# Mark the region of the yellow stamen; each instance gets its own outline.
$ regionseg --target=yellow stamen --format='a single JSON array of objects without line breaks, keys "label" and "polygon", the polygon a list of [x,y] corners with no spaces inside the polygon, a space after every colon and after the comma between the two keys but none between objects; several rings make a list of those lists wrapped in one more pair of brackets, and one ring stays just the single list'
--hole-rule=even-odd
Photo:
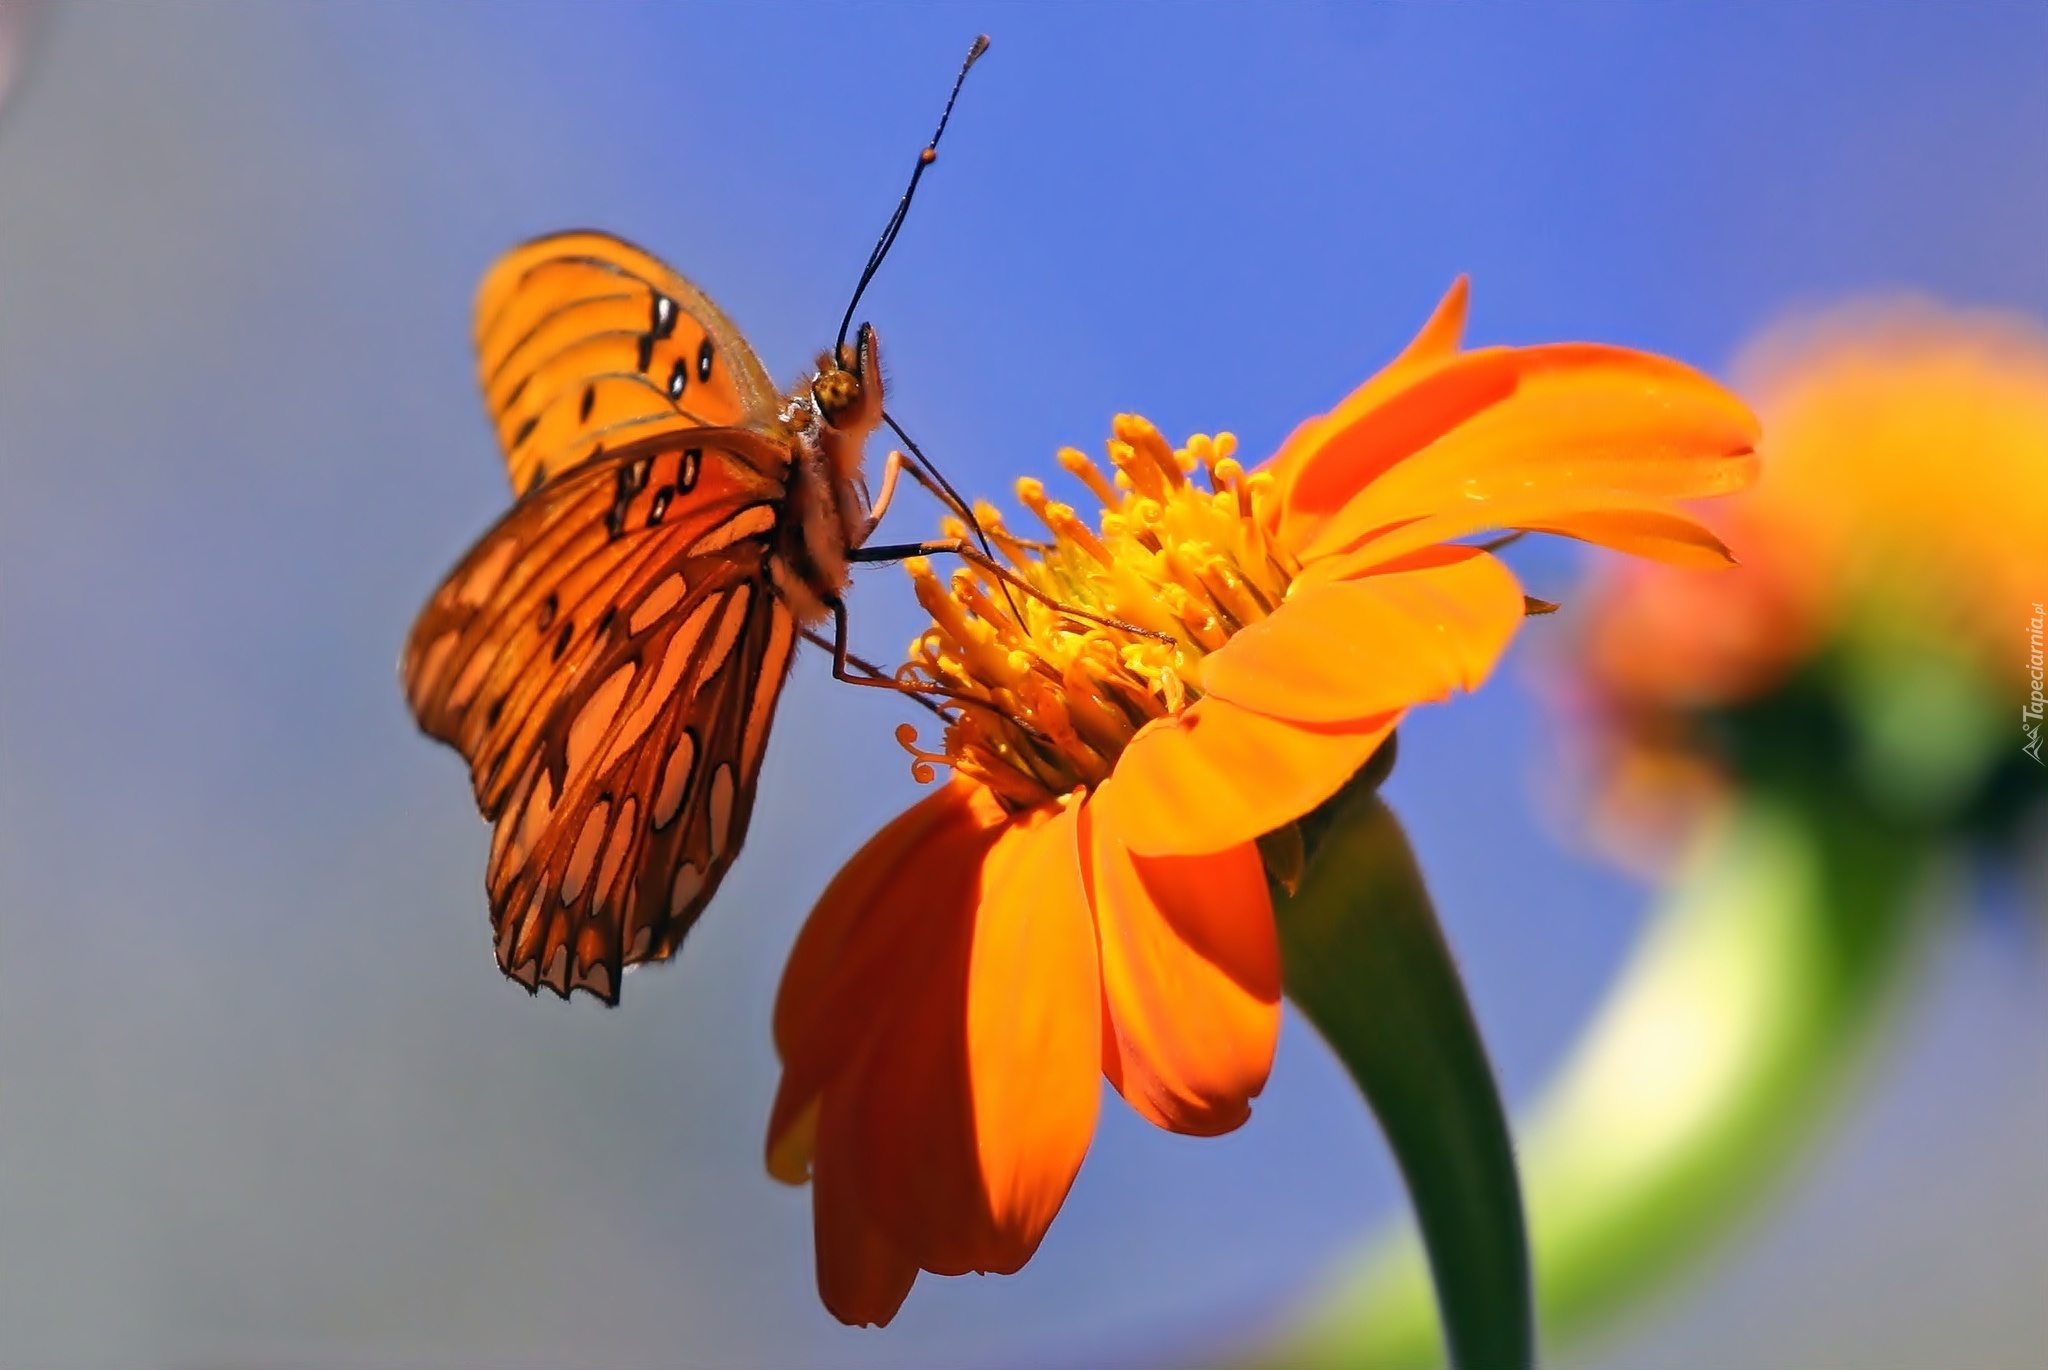
[{"label": "yellow stamen", "polygon": [[1156,427],[1142,417],[1127,414],[1114,416],[1113,431],[1119,443],[1127,445],[1134,458],[1143,458],[1145,466],[1160,477],[1166,490],[1176,489],[1185,484],[1184,473],[1173,449]]},{"label": "yellow stamen", "polygon": [[952,764],[951,760],[945,753],[929,753],[919,748],[917,728],[909,723],[899,724],[895,731],[895,740],[913,757],[912,774],[918,784],[931,784],[936,775],[935,766]]},{"label": "yellow stamen", "polygon": [[995,647],[995,631],[985,620],[970,614],[966,606],[942,588],[927,559],[915,557],[905,564],[913,579],[916,597],[955,646],[961,663],[972,678],[1005,686],[1013,685],[1018,673],[1009,668],[1009,655]]},{"label": "yellow stamen", "polygon": [[1187,456],[1187,469],[1192,470],[1197,464],[1203,469],[1212,488],[1216,487],[1215,465],[1218,460],[1229,456],[1236,446],[1232,435],[1225,434],[1215,441],[1204,435],[1190,437],[1187,447],[1182,450]]},{"label": "yellow stamen", "polygon": [[1079,519],[1071,507],[1048,499],[1043,482],[1027,477],[1017,481],[1017,493],[1027,507],[1052,533],[1057,543],[1080,547],[1106,568],[1114,563],[1107,549]]},{"label": "yellow stamen", "polygon": [[1135,492],[1145,496],[1160,497],[1166,494],[1164,480],[1154,464],[1132,444],[1121,440],[1115,440],[1106,445],[1107,454],[1121,476],[1120,485],[1127,481]]},{"label": "yellow stamen", "polygon": [[1249,517],[1252,512],[1250,497],[1245,485],[1245,474],[1243,468],[1234,459],[1222,458],[1216,463],[1215,474],[1219,483],[1219,489],[1228,491],[1234,500],[1238,517]]},{"label": "yellow stamen", "polygon": [[1066,447],[1057,452],[1057,459],[1062,467],[1075,476],[1102,502],[1106,509],[1114,510],[1121,504],[1122,498],[1102,472],[1086,455],[1076,448]]},{"label": "yellow stamen", "polygon": [[1271,477],[1243,471],[1231,435],[1197,435],[1177,450],[1143,418],[1121,415],[1106,449],[1115,476],[1077,449],[1062,449],[1057,459],[1103,506],[1094,528],[1029,477],[1017,483],[1018,498],[1052,535],[1050,544],[1033,544],[1008,533],[997,510],[977,504],[976,520],[1018,580],[1052,602],[1002,587],[988,573],[963,569],[943,583],[925,558],[906,561],[919,600],[933,623],[912,645],[904,678],[951,691],[943,758],[905,741],[921,781],[941,762],[984,783],[1012,809],[1051,802],[1101,783],[1141,725],[1182,712],[1199,697],[1202,658],[1281,604],[1296,569],[1260,523],[1276,513]]},{"label": "yellow stamen", "polygon": [[[966,573],[957,573],[953,579],[953,593],[977,617],[993,626],[998,643],[1012,650],[1012,657],[1016,656],[1019,648],[1028,644],[1026,631],[1009,611],[1007,605],[999,603],[988,594],[979,577]],[[1029,672],[1030,666],[1028,661],[1018,669]]]}]

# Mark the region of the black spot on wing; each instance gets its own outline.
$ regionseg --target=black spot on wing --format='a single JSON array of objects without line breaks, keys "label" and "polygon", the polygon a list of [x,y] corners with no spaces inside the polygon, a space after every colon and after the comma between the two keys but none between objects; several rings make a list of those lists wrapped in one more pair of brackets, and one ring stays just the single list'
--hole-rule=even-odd
[{"label": "black spot on wing", "polygon": [[644,457],[629,464],[618,467],[615,473],[615,489],[613,502],[606,515],[605,524],[609,538],[615,540],[624,534],[627,514],[632,500],[645,486],[650,476],[652,461],[651,457]]},{"label": "black spot on wing", "polygon": [[700,383],[708,381],[712,373],[714,357],[714,348],[711,340],[708,336],[701,342],[696,361],[697,377]]}]

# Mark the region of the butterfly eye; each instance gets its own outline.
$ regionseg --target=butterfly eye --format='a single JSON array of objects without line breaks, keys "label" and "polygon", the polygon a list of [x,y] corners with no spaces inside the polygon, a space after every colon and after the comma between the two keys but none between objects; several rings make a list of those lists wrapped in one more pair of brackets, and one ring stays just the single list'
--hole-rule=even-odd
[{"label": "butterfly eye", "polygon": [[828,422],[836,423],[839,418],[860,403],[862,382],[854,372],[840,367],[831,367],[821,371],[812,384],[812,392],[821,412]]}]

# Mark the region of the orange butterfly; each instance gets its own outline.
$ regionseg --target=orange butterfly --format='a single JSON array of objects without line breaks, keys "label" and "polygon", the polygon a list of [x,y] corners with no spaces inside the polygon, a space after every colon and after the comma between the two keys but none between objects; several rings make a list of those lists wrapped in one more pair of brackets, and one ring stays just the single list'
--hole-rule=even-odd
[{"label": "orange butterfly", "polygon": [[[579,231],[540,239],[507,254],[481,282],[474,321],[480,380],[519,500],[452,571],[413,625],[400,668],[419,726],[468,760],[477,805],[494,827],[486,878],[500,968],[531,990],[584,991],[616,1004],[625,967],[671,956],[718,886],[745,839],[766,738],[798,635],[832,648],[838,679],[895,688],[894,682],[847,653],[843,600],[850,563],[969,549],[955,541],[868,547],[903,470],[965,515],[964,505],[936,473],[892,450],[873,501],[863,483],[863,441],[886,419],[875,332],[865,324],[846,342],[854,309],[894,238],[953,107],[952,99],[856,289],[834,348],[791,393],[779,396],[749,345],[707,296],[650,254],[606,234]],[[960,76],[987,47],[977,39]],[[831,642],[813,632],[830,618]]]}]

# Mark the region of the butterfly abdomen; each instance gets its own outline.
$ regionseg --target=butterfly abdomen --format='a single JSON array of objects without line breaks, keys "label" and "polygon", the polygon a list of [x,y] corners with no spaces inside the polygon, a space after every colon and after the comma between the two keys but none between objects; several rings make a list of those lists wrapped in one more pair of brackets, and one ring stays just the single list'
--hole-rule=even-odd
[{"label": "butterfly abdomen", "polygon": [[815,628],[830,616],[830,604],[844,588],[848,579],[848,542],[836,495],[822,456],[809,441],[800,444],[791,462],[777,546],[771,565],[776,587],[803,626]]}]

